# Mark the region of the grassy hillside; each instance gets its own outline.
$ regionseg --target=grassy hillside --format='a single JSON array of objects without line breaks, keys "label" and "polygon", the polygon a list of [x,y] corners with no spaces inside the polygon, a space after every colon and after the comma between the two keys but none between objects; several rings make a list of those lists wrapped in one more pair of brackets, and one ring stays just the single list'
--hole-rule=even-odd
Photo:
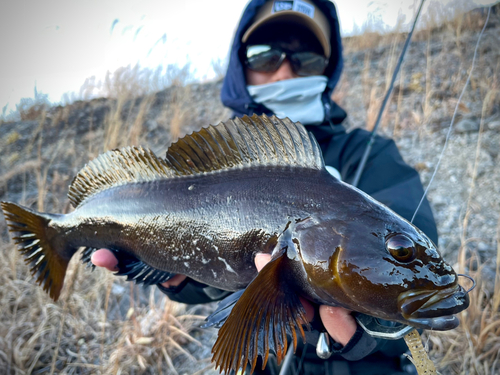
[{"label": "grassy hillside", "polygon": [[[438,222],[441,254],[460,272],[474,276],[479,284],[471,294],[471,307],[461,315],[462,323],[458,329],[442,333],[425,333],[431,356],[442,374],[492,374],[500,372],[500,170],[497,166],[500,162],[500,22],[498,13],[492,16],[478,48],[477,62],[462,100],[458,105],[458,99],[471,70],[472,58],[485,17],[485,13],[473,12],[440,26],[418,32],[410,48],[382,123],[381,133],[395,139],[406,161],[419,171],[426,187],[438,161],[456,107],[458,112],[448,146],[428,196]],[[62,296],[56,304],[37,286],[9,238],[3,217],[0,222],[0,374],[211,374],[210,351],[216,332],[197,329],[212,306],[190,307],[172,302],[152,288],[143,289],[100,270],[83,269],[76,258],[71,262]],[[84,164],[104,151],[126,145],[144,145],[162,156],[172,140],[196,129],[228,118],[231,113],[218,102],[222,81],[187,85],[178,84],[160,92],[137,95],[136,76],[124,74],[115,78],[117,90],[108,97],[52,108],[42,106],[27,108],[22,114],[22,121],[0,123],[0,200],[14,201],[43,211],[63,213],[71,210],[66,195],[69,183]],[[333,98],[350,113],[347,127],[371,127],[406,35],[367,33],[361,36],[345,39],[345,70]]]}]

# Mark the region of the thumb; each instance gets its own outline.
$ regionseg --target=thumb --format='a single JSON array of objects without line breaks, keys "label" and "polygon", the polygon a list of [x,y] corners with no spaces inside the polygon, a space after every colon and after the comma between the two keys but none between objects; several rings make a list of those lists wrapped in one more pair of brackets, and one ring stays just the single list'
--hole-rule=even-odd
[{"label": "thumb", "polygon": [[254,260],[257,270],[260,272],[263,267],[268,263],[269,263],[271,259],[271,255],[269,254],[261,253],[257,253]]}]

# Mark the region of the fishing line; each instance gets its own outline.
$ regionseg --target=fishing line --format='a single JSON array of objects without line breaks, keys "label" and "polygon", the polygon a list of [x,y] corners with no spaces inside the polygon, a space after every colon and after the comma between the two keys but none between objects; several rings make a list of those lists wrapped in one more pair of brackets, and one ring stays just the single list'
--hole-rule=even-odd
[{"label": "fishing line", "polygon": [[427,194],[430,187],[434,179],[440,165],[442,158],[447,147],[448,143],[453,127],[457,112],[463,96],[468,85],[473,71],[475,67],[476,58],[478,49],[480,42],[489,20],[492,6],[488,7],[488,12],[486,20],[479,36],[476,45],[469,74],[463,88],[456,105],[452,118],[441,153],[438,159],[438,161],[430,180],[418,205],[414,213],[410,222],[412,223]]},{"label": "fishing line", "polygon": [[475,280],[470,276],[463,274],[458,274],[456,275],[460,277],[464,277],[468,279],[472,282],[472,286],[466,291],[464,292],[467,294],[473,290],[475,288],[476,284]]},{"label": "fishing line", "polygon": [[[488,14],[476,44],[469,74],[463,88],[456,105],[450,124],[443,147],[436,166],[430,180],[418,205],[412,217],[411,221],[412,223],[427,194],[430,187],[436,175],[441,162],[442,158],[447,147],[448,143],[454,123],[457,112],[462,99],[471,77],[472,73],[474,69],[479,45],[489,20],[492,6],[488,7]],[[465,293],[467,294],[475,288],[476,284],[475,280],[471,277],[467,275],[463,274],[459,274],[456,276],[461,276],[466,278],[472,281],[472,285]],[[431,337],[432,329],[427,338],[426,347]],[[468,333],[467,329],[466,331],[467,335]],[[470,343],[470,337],[469,340]]]},{"label": "fishing line", "polygon": [[383,101],[376,120],[375,124],[361,160],[356,172],[352,185],[357,187],[362,173],[363,173],[367,160],[373,146],[374,141],[377,130],[381,121],[381,119],[387,103],[391,95],[396,78],[401,66],[408,47],[409,45],[414,31],[425,0],[422,0],[421,2],[411,29],[406,39],[405,44],[401,53],[396,67],[393,73],[392,78],[390,84]]}]

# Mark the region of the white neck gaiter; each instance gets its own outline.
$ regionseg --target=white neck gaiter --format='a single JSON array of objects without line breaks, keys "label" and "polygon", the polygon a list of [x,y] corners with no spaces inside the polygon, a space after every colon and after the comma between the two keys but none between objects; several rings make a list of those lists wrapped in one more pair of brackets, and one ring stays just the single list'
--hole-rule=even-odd
[{"label": "white neck gaiter", "polygon": [[321,100],[321,96],[325,89],[328,81],[327,76],[311,76],[309,77],[302,77],[284,80],[267,84],[259,85],[247,85],[247,89],[255,102],[262,104],[274,112],[277,117],[282,118],[288,117],[294,122],[298,121],[306,125],[316,125],[322,123],[325,117],[324,109]]}]

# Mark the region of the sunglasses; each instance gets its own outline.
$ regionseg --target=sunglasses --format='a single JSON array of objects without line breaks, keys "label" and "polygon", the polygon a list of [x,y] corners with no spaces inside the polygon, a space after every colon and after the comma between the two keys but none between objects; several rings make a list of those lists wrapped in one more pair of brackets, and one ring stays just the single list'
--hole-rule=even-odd
[{"label": "sunglasses", "polygon": [[257,72],[268,73],[277,71],[286,57],[291,65],[293,72],[300,76],[322,75],[328,63],[328,59],[324,56],[313,52],[292,52],[268,45],[251,45],[246,48],[245,64],[250,69]]}]

